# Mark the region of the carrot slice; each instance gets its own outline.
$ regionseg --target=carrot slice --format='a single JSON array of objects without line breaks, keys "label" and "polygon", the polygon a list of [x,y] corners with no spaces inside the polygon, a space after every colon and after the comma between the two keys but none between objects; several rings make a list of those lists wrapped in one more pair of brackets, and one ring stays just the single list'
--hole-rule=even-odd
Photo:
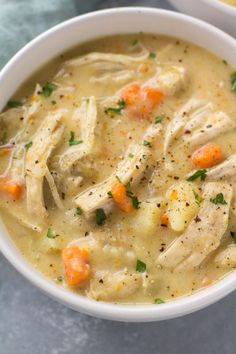
[{"label": "carrot slice", "polygon": [[154,108],[159,104],[163,97],[163,93],[159,89],[152,87],[142,87],[138,84],[130,84],[123,89],[121,98],[125,101],[126,109],[130,117],[135,117],[147,119],[149,118]]},{"label": "carrot slice", "polygon": [[112,191],[112,196],[117,206],[123,211],[129,213],[133,211],[134,209],[132,202],[132,201],[127,195],[127,191],[125,186],[121,183],[116,183],[112,188],[111,193]]},{"label": "carrot slice", "polygon": [[1,177],[0,180],[0,191],[5,193],[9,195],[12,199],[17,200],[18,200],[21,198],[23,191],[23,186],[22,182],[10,179],[9,177]]},{"label": "carrot slice", "polygon": [[161,215],[160,222],[161,220],[161,226],[167,227],[168,225],[169,219],[167,215],[168,214],[165,214]]},{"label": "carrot slice", "polygon": [[197,150],[192,154],[191,159],[192,163],[197,167],[202,168],[208,168],[213,166],[220,162],[223,158],[223,154],[221,149],[220,146],[214,143],[208,143]]},{"label": "carrot slice", "polygon": [[1,148],[0,151],[0,157],[6,156],[7,155],[11,152],[11,148],[9,147],[3,147],[5,148]]},{"label": "carrot slice", "polygon": [[81,249],[77,246],[76,245],[65,248],[62,253],[62,258],[64,266],[65,272],[65,277],[66,281],[69,286],[74,286],[78,285],[89,277],[90,271],[90,267],[87,261],[88,253],[88,251],[84,249]]}]

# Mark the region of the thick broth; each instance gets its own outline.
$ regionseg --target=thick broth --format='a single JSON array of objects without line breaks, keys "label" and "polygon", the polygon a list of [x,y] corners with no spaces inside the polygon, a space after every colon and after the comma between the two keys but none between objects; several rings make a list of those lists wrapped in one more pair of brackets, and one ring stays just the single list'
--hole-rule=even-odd
[{"label": "thick broth", "polygon": [[[5,193],[1,194],[1,214],[9,232],[17,247],[30,263],[54,282],[66,286],[61,252],[70,242],[83,238],[85,243],[92,238],[96,245],[89,250],[88,262],[91,269],[89,278],[75,287],[69,287],[74,291],[100,300],[130,303],[153,303],[157,297],[165,301],[191,293],[213,283],[223,277],[232,267],[220,267],[214,260],[217,254],[229,244],[233,242],[230,232],[235,230],[236,219],[231,211],[229,219],[229,225],[220,246],[214,251],[197,267],[178,270],[161,267],[157,260],[160,254],[164,252],[171,243],[183,233],[173,230],[170,225],[163,225],[161,219],[168,209],[167,190],[173,185],[186,180],[186,175],[194,169],[190,158],[192,151],[178,140],[170,158],[174,168],[167,172],[163,157],[163,143],[167,127],[176,112],[192,97],[204,99],[213,103],[216,110],[224,111],[231,119],[236,120],[235,94],[231,91],[230,78],[232,68],[223,60],[196,46],[177,39],[160,36],[139,34],[111,37],[84,44],[57,58],[39,71],[20,88],[15,96],[14,100],[23,100],[25,108],[40,100],[40,104],[30,118],[33,122],[24,144],[31,143],[37,129],[47,114],[65,108],[62,120],[64,131],[60,140],[48,160],[48,167],[53,174],[63,206],[61,210],[55,206],[47,184],[44,180],[44,195],[47,215],[40,227],[41,231],[35,231],[23,225],[20,219],[26,217],[33,225],[38,225],[37,214],[31,215],[27,208],[26,191],[21,199],[13,201]],[[126,213],[114,205],[108,210],[104,208],[107,218],[103,225],[97,225],[94,213],[87,219],[83,210],[81,216],[74,198],[83,191],[110,176],[123,157],[129,145],[133,143],[142,143],[144,132],[159,115],[164,115],[162,132],[152,145],[153,159],[139,181],[132,185],[132,191],[141,203],[140,208],[130,213]],[[110,114],[105,112],[107,107],[117,107],[118,101],[108,100],[130,82],[144,83],[155,75],[156,67],[165,63],[181,66],[187,71],[187,82],[184,88],[171,95],[165,95],[161,103],[154,108],[148,119],[129,117],[123,112]],[[82,161],[78,169],[76,161],[72,168],[64,172],[60,169],[59,159],[69,147],[72,131],[79,142],[80,128],[72,117],[75,111],[80,105],[82,98],[93,96],[97,99],[98,120],[96,134],[96,151]],[[80,66],[64,64],[70,59],[92,52],[119,53],[133,55],[139,52],[139,42],[151,53],[143,62],[130,62],[127,69],[118,69],[109,63],[85,64]],[[124,269],[141,277],[141,285],[119,297],[119,290],[104,295],[101,288],[106,286],[106,276],[104,271],[113,274]],[[2,132],[5,128],[4,143],[12,139],[23,127],[24,123],[22,107],[6,110],[2,115]],[[220,146],[226,158],[236,151],[235,129],[209,140]],[[55,83],[56,87],[47,98],[37,92],[32,96],[37,82],[43,87],[46,81]],[[153,209],[149,212],[155,214],[148,227],[150,214],[143,212],[146,200],[151,201]],[[0,170],[3,174],[9,162],[9,154],[0,158]],[[114,80],[117,69],[128,70],[126,79]],[[138,259],[146,265],[146,272],[136,271]],[[205,182],[197,180],[189,183],[200,193],[198,188]],[[73,185],[72,178],[80,176],[84,178],[77,185]],[[192,220],[198,212],[198,205],[193,213]],[[26,147],[27,154],[35,145]],[[111,289],[113,284],[108,285]]]}]

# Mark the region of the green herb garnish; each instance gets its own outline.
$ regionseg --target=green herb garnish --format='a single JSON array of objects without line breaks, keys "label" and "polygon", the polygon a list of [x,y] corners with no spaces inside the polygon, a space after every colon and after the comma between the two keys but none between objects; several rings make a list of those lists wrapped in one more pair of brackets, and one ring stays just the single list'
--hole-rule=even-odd
[{"label": "green herb garnish", "polygon": [[122,183],[121,179],[117,176],[115,176],[115,177],[119,183]]},{"label": "green herb garnish", "polygon": [[31,141],[29,142],[26,144],[25,143],[25,148],[28,150],[33,144],[33,142]]},{"label": "green herb garnish", "polygon": [[227,203],[224,198],[223,194],[222,193],[218,193],[214,198],[210,198],[210,201],[215,204],[219,204],[226,205]]},{"label": "green herb garnish", "polygon": [[226,65],[228,65],[228,62],[224,59],[221,61]]},{"label": "green herb garnish", "polygon": [[160,298],[156,298],[154,301],[154,304],[162,304],[166,302]]},{"label": "green herb garnish", "polygon": [[138,40],[136,39],[132,42],[132,46],[135,46],[138,42]]},{"label": "green herb garnish", "polygon": [[46,236],[51,239],[54,239],[60,235],[54,233],[51,228],[48,228],[47,233],[47,235]]},{"label": "green herb garnish", "polygon": [[57,89],[57,85],[54,84],[50,82],[46,82],[46,84],[42,87],[42,91],[41,91],[38,93],[45,97],[47,97],[51,96],[51,95],[53,92],[54,91]]},{"label": "green herb garnish", "polygon": [[76,140],[75,138],[75,134],[72,130],[70,133],[69,145],[71,146],[76,145],[83,143],[83,140]]},{"label": "green herb garnish", "polygon": [[146,146],[151,147],[151,143],[148,141],[144,140],[143,145]]},{"label": "green herb garnish", "polygon": [[60,283],[63,281],[63,276],[59,276],[56,278],[57,282],[61,282]]},{"label": "green herb garnish", "polygon": [[142,273],[146,271],[146,264],[140,260],[138,258],[136,265],[136,271]]},{"label": "green herb garnish", "polygon": [[19,101],[13,100],[9,100],[7,103],[7,107],[12,108],[14,108],[22,106],[22,103]]},{"label": "green herb garnish", "polygon": [[155,124],[161,123],[164,118],[165,118],[165,114],[160,114],[162,115],[157,115],[159,116],[155,117],[155,122],[154,120]]},{"label": "green herb garnish", "polygon": [[132,200],[132,204],[135,209],[139,209],[140,207],[141,202],[139,201],[137,196],[135,196],[131,189],[131,184],[132,183],[128,182],[125,187],[126,187],[126,193],[128,197]]},{"label": "green herb garnish", "polygon": [[198,195],[200,194],[196,193],[193,189],[193,192],[196,204],[199,206],[202,200],[202,198]]},{"label": "green herb garnish", "polygon": [[52,105],[56,105],[57,102],[54,100],[52,100],[51,103]]},{"label": "green herb garnish", "polygon": [[107,193],[110,199],[111,198],[113,197],[112,194],[112,193],[113,192],[109,191]]},{"label": "green herb garnish", "polygon": [[129,153],[128,157],[131,158],[135,157],[134,156],[133,154]]},{"label": "green herb garnish", "polygon": [[82,209],[80,207],[76,207],[75,212],[76,210],[76,215],[82,215]]},{"label": "green herb garnish", "polygon": [[236,93],[236,71],[234,71],[231,75],[230,77],[231,81],[231,85],[232,91]]},{"label": "green herb garnish", "polygon": [[106,219],[107,218],[105,213],[103,209],[101,208],[99,209],[97,209],[96,212],[96,223],[99,225],[103,225]]},{"label": "green herb garnish", "polygon": [[105,109],[105,113],[107,114],[111,113],[109,114],[121,114],[122,110],[125,108],[126,104],[124,100],[122,99],[118,101],[118,107],[110,107]]},{"label": "green herb garnish", "polygon": [[187,181],[193,181],[197,179],[198,178],[200,178],[201,181],[204,181],[206,179],[207,175],[207,170],[205,169],[201,169],[203,170],[198,170],[191,176],[187,178]]},{"label": "green herb garnish", "polygon": [[149,53],[149,58],[153,59],[156,58],[156,53],[152,52]]}]

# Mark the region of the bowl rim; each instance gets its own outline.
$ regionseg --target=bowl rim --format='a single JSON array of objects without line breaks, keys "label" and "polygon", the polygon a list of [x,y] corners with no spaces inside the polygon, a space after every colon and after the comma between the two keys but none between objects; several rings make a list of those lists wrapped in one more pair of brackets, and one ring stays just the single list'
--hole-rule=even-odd
[{"label": "bowl rim", "polygon": [[[39,272],[20,254],[13,242],[4,230],[0,228],[0,250],[13,266],[32,283],[53,298],[71,308],[84,313],[105,319],[132,322],[146,322],[167,319],[185,315],[205,307],[217,301],[236,289],[236,272],[231,272],[213,285],[205,289],[199,291],[189,296],[184,296],[158,306],[153,304],[147,304],[143,305],[137,304],[117,304],[94,301],[81,295],[75,294],[54,283]],[[183,22],[191,21],[193,27],[203,31],[213,31],[231,45],[235,47],[235,40],[227,34],[215,27],[193,17],[166,10],[143,7],[125,7],[123,8],[117,8],[101,10],[78,16],[63,22],[42,33],[21,49],[5,66],[0,73],[0,84],[2,78],[15,64],[31,47],[37,45],[38,41],[43,41],[54,32],[62,29],[73,23],[84,21],[89,21],[98,16],[112,16],[118,12],[122,14],[127,13],[131,16],[138,12],[147,15],[166,16],[170,18],[175,18]]]},{"label": "bowl rim", "polygon": [[236,7],[227,3],[224,2],[220,0],[202,0],[202,2],[204,2],[220,11],[221,11],[230,16],[235,16],[236,14]]}]

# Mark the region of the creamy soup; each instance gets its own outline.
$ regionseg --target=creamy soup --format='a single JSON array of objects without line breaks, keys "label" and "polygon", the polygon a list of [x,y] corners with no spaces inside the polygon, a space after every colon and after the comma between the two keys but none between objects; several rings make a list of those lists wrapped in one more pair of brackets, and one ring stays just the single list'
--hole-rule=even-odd
[{"label": "creamy soup", "polygon": [[236,0],[220,0],[223,2],[233,6],[236,6]]},{"label": "creamy soup", "polygon": [[177,39],[161,36],[139,34],[105,38],[81,46],[57,58],[39,71],[20,88],[0,116],[0,170],[1,215],[6,227],[19,250],[33,266],[54,282],[75,292],[99,301],[130,303],[161,303],[196,291],[213,284],[236,266],[236,218],[235,213],[236,177],[236,74],[226,61],[194,45]]}]

